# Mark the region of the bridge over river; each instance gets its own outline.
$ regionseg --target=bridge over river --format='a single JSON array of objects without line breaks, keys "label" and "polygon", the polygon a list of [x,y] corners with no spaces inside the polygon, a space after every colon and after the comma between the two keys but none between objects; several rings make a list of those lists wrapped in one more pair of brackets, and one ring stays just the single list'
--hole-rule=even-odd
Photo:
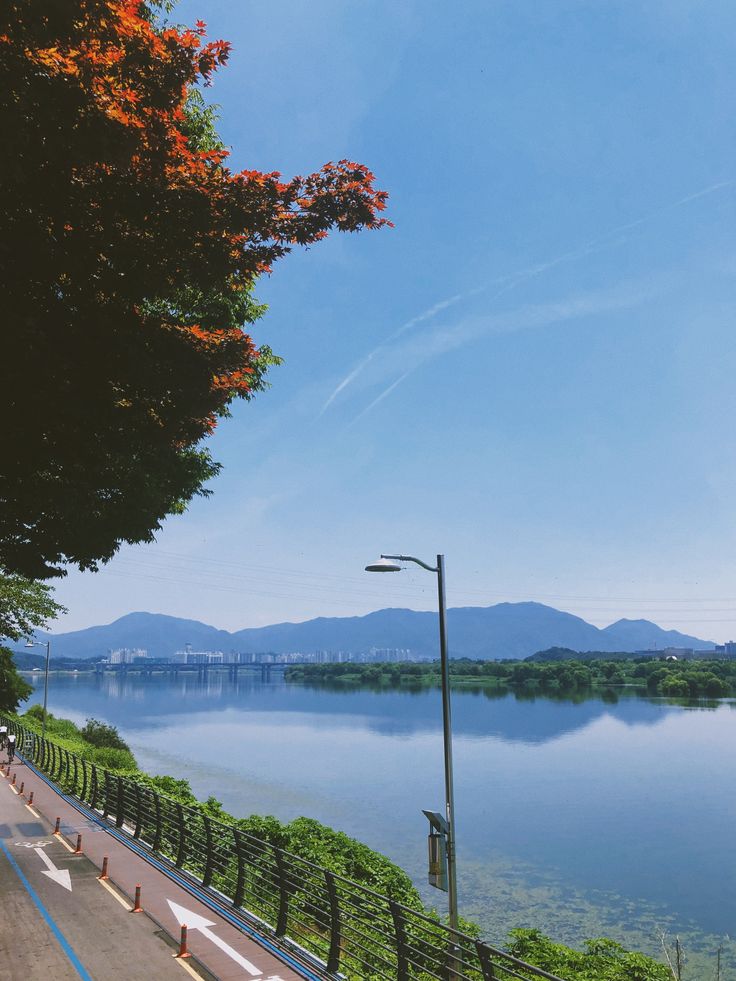
[{"label": "bridge over river", "polygon": [[211,673],[227,673],[228,679],[237,680],[240,673],[249,672],[260,674],[261,680],[266,681],[270,680],[273,674],[282,674],[289,667],[315,663],[310,661],[251,661],[253,662],[232,663],[190,664],[170,662],[159,662],[147,664],[143,662],[132,664],[113,664],[97,662],[95,666],[95,674],[115,673],[125,676],[132,674],[144,676],[163,675],[176,677],[183,674],[194,675],[201,679],[208,677]]}]

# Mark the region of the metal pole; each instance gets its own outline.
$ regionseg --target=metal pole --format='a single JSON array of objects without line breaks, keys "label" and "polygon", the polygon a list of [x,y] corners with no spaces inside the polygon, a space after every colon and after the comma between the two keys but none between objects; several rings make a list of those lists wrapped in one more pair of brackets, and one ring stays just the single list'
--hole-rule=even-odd
[{"label": "metal pole", "polygon": [[42,738],[45,738],[47,715],[48,686],[49,674],[50,650],[50,640],[46,644],[45,680],[44,689],[43,714],[42,723]]},{"label": "metal pole", "polygon": [[444,555],[438,554],[437,559],[437,568],[439,611],[440,650],[442,690],[443,730],[446,809],[447,832],[446,837],[448,881],[448,902],[449,924],[452,930],[458,930],[458,916],[456,870],[456,855],[454,813],[454,793],[452,751],[452,733],[446,611],[444,564]]},{"label": "metal pole", "polygon": [[[443,732],[446,811],[446,829],[445,834],[447,858],[448,893],[448,915],[450,928],[454,931],[458,931],[458,914],[456,864],[456,848],[454,818],[454,791],[452,753],[452,734],[449,667],[447,635],[444,555],[438,553],[436,568],[415,557],[406,555],[391,555],[382,553],[380,558],[403,562],[412,562],[431,572],[436,572],[438,585],[441,675],[442,686]],[[449,981],[453,981],[456,976],[458,965],[457,957],[458,947],[453,936],[448,973]],[[369,567],[368,571],[380,571]]]}]

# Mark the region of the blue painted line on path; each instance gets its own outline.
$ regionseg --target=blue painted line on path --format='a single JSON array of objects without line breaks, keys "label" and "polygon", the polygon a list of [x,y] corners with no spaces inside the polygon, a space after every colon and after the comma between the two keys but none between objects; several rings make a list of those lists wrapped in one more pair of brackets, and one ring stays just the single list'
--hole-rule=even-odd
[{"label": "blue painted line on path", "polygon": [[59,942],[65,954],[83,981],[93,981],[64,935],[55,922],[3,841],[0,838],[0,848],[4,853],[30,897]]},{"label": "blue painted line on path", "polygon": [[323,976],[313,973],[283,950],[270,942],[260,934],[245,924],[241,919],[230,913],[215,902],[206,893],[166,864],[155,858],[149,851],[132,840],[116,828],[109,825],[89,808],[73,796],[66,794],[57,787],[50,778],[25,758],[24,763],[56,793],[82,814],[119,841],[177,884],[214,913],[226,920],[239,931],[244,933],[282,962],[286,964],[309,981],[323,981]]}]

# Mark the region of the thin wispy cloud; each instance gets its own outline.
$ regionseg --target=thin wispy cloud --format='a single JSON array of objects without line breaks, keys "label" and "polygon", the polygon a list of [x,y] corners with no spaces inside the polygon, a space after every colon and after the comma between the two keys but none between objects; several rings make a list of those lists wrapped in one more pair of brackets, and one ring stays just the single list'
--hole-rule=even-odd
[{"label": "thin wispy cloud", "polygon": [[438,302],[428,309],[403,324],[363,359],[337,386],[324,403],[319,413],[318,418],[322,416],[339,394],[355,380],[371,362],[376,354],[391,344],[402,335],[419,324],[432,318],[437,314],[464,300],[484,291],[487,287],[479,287],[472,290],[457,294]]},{"label": "thin wispy cloud", "polygon": [[348,425],[353,425],[366,415],[397,388],[411,373],[425,363],[488,335],[513,333],[525,330],[544,328],[587,317],[600,316],[616,311],[633,308],[653,298],[659,291],[658,285],[651,282],[647,284],[627,284],[615,289],[578,294],[559,300],[541,304],[530,304],[496,315],[467,317],[458,322],[437,327],[419,336],[408,337],[402,342],[383,352],[381,358],[375,357],[371,381],[375,385],[398,370],[402,372],[364,409]]},{"label": "thin wispy cloud", "polygon": [[[626,234],[657,219],[674,210],[736,184],[736,179],[728,179],[703,188],[632,221],[613,227],[579,247],[529,267],[518,270],[506,276],[497,278],[491,282],[454,295],[438,302],[401,325],[362,359],[337,385],[321,407],[318,418],[325,413],[342,392],[351,386],[371,365],[375,360],[394,347],[401,337],[419,325],[427,322],[448,309],[475,296],[485,293],[496,286],[496,291],[487,299],[490,304],[513,290],[560,265],[582,259],[597,252],[626,243]],[[356,417],[355,422],[369,411],[402,381],[407,375],[403,375]]]},{"label": "thin wispy cloud", "polygon": [[415,369],[411,367],[398,378],[353,419],[351,424],[356,423],[371,411],[393,391],[397,386],[403,382],[408,375]]},{"label": "thin wispy cloud", "polygon": [[[367,355],[338,385],[324,403],[321,409],[318,417],[322,416],[342,390],[349,386],[352,381],[361,374],[364,369],[371,361],[376,353],[380,350],[380,346]],[[389,342],[387,340],[382,347]]]}]

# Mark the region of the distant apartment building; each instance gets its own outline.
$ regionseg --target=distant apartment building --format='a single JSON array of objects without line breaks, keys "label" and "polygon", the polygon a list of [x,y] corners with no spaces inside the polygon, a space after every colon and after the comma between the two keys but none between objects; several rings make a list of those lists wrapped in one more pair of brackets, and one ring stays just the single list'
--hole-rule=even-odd
[{"label": "distant apartment building", "polygon": [[188,649],[175,652],[171,659],[171,663],[177,664],[200,665],[208,666],[229,663],[233,663],[236,655],[228,655],[220,651],[194,651]]},{"label": "distant apartment building", "polygon": [[297,651],[277,654],[256,655],[256,660],[285,664],[309,662],[327,662],[335,660],[337,656],[330,652],[325,651],[305,653]]},{"label": "distant apartment building", "polygon": [[715,652],[726,656],[727,657],[736,657],[736,641],[730,640],[724,644],[715,646]]},{"label": "distant apartment building", "polygon": [[134,649],[122,648],[108,651],[108,663],[113,664],[133,664],[150,659],[147,650],[138,648]]},{"label": "distant apartment building", "polygon": [[315,663],[333,663],[333,656],[332,652],[324,650],[320,650],[315,652],[312,656]]},{"label": "distant apartment building", "polygon": [[370,660],[385,663],[390,663],[405,662],[411,660],[412,653],[411,649],[382,648],[374,648],[369,651]]}]

